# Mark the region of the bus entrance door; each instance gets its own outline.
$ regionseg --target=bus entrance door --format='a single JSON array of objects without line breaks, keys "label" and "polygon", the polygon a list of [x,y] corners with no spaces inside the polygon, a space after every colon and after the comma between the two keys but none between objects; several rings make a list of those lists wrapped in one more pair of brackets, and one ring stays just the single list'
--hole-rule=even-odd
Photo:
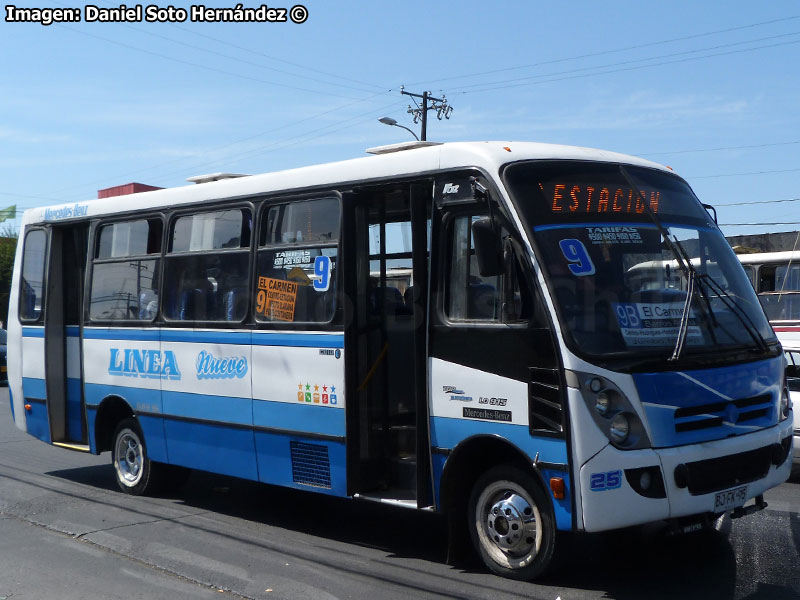
[{"label": "bus entrance door", "polygon": [[427,236],[432,182],[407,182],[357,190],[345,200],[345,207],[351,212],[343,218],[346,262],[345,288],[353,304],[346,319],[347,393],[348,486],[350,494],[417,507],[430,505],[430,472],[425,349],[427,325]]},{"label": "bus entrance door", "polygon": [[54,226],[51,230],[51,236],[47,275],[48,289],[45,299],[45,376],[47,407],[52,443],[82,446],[88,443],[82,384],[81,338],[83,286],[88,240],[88,224],[68,226]]}]

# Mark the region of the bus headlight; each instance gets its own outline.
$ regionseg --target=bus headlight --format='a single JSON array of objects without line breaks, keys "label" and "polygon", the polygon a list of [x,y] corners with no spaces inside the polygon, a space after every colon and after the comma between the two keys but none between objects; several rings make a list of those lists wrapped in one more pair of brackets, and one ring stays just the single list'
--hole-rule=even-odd
[{"label": "bus headlight", "polygon": [[782,421],[787,419],[790,413],[791,409],[791,402],[789,393],[788,389],[785,385],[781,394],[780,405],[780,420]]},{"label": "bus headlight", "polygon": [[587,373],[571,372],[575,377],[570,379],[576,382],[573,386],[579,388],[591,415],[596,424],[613,445],[620,449],[638,449],[652,447],[644,426],[631,402],[616,384],[604,377]]},{"label": "bus headlight", "polygon": [[605,391],[600,391],[597,395],[595,401],[595,411],[602,416],[606,416],[611,409],[611,400],[609,394]]},{"label": "bus headlight", "polygon": [[630,427],[628,418],[625,413],[618,413],[611,422],[609,433],[612,440],[619,444],[623,444],[629,435]]}]

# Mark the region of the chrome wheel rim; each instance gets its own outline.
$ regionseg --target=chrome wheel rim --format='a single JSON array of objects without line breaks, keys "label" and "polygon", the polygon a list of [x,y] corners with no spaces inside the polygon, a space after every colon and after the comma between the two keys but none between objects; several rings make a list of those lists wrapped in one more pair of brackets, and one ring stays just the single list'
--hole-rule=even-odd
[{"label": "chrome wheel rim", "polygon": [[490,484],[482,492],[477,502],[475,520],[479,539],[482,546],[495,563],[507,568],[516,569],[526,567],[535,559],[541,547],[542,535],[541,515],[537,506],[530,495],[522,486],[511,481],[498,481]]},{"label": "chrome wheel rim", "polygon": [[132,487],[136,485],[141,479],[144,456],[140,439],[132,430],[124,429],[117,438],[115,458],[115,467],[121,482],[127,486]]}]

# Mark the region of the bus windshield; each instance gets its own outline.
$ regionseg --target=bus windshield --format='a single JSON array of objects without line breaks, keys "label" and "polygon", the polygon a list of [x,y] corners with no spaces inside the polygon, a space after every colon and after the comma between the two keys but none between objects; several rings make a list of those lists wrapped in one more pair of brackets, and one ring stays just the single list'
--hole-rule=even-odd
[{"label": "bus windshield", "polygon": [[[509,164],[503,176],[532,238],[552,291],[565,337],[578,354],[610,358],[648,357],[662,359],[673,354],[687,300],[689,272],[696,272],[695,292],[689,302],[683,358],[720,351],[762,347],[776,341],[754,292],[733,251],[687,184],[676,176],[651,169],[627,167],[628,180],[617,165],[574,161],[537,161]],[[664,241],[665,232],[671,243]]]}]

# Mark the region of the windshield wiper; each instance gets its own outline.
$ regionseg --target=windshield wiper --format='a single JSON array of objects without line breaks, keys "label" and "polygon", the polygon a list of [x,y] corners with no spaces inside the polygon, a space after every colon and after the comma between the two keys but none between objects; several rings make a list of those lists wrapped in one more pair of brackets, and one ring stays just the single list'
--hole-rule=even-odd
[{"label": "windshield wiper", "polygon": [[[670,239],[668,229],[661,223],[660,219],[645,200],[643,204],[647,213],[658,229],[677,261],[687,280],[687,297],[685,302],[675,346],[671,356],[668,360],[672,362],[679,360],[684,347],[689,324],[689,315],[692,297],[696,294],[697,288],[694,284],[695,280],[706,281],[709,288],[716,294],[738,319],[753,340],[763,352],[768,352],[770,347],[748,315],[732,298],[711,275],[698,273],[685,250],[677,239]],[[703,300],[712,324],[717,321],[712,308],[711,300],[701,286],[699,295]],[[623,165],[620,166],[621,173],[638,197],[643,197],[638,187],[634,182]],[[715,338],[712,325],[709,330]]]},{"label": "windshield wiper", "polygon": [[643,198],[643,205],[648,215],[658,229],[662,237],[675,257],[680,268],[687,280],[687,295],[676,341],[672,355],[668,360],[672,362],[679,360],[684,347],[689,324],[689,316],[692,298],[696,289],[694,282],[698,274],[676,237],[674,241],[669,237],[669,232],[649,205],[645,197],[641,193],[638,187],[628,173],[624,165],[620,164],[621,173],[638,198]]},{"label": "windshield wiper", "polygon": [[679,327],[678,336],[672,355],[668,360],[675,361],[679,359],[684,347],[688,328],[689,317],[691,308],[691,300],[694,295],[695,283],[697,275],[696,271],[693,269],[689,271],[686,297]]},{"label": "windshield wiper", "polygon": [[749,316],[717,281],[709,273],[697,274],[701,281],[705,281],[709,287],[737,317],[753,340],[755,341],[762,351],[769,352],[769,346],[765,339],[758,330],[757,326],[753,323]]}]

